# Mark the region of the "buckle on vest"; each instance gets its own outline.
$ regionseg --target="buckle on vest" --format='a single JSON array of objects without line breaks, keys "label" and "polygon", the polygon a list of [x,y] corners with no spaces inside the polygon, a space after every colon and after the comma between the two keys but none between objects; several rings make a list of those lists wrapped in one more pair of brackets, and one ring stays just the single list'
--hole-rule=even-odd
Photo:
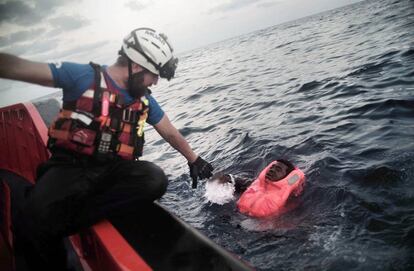
[{"label": "buckle on vest", "polygon": [[135,121],[136,115],[136,111],[135,113],[132,109],[128,108],[126,109],[124,109],[122,115],[122,121],[125,122],[130,123],[134,123]]},{"label": "buckle on vest", "polygon": [[132,113],[131,109],[124,109],[122,115],[122,121],[125,122],[130,122],[131,114]]}]

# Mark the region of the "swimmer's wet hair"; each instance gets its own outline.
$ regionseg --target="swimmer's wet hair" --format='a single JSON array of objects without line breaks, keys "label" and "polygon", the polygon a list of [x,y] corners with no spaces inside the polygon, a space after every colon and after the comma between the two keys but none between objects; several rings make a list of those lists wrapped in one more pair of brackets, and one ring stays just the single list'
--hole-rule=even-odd
[{"label": "swimmer's wet hair", "polygon": [[286,176],[295,169],[294,165],[289,161],[284,159],[277,159],[276,161],[280,162],[286,165],[287,167],[287,171]]}]

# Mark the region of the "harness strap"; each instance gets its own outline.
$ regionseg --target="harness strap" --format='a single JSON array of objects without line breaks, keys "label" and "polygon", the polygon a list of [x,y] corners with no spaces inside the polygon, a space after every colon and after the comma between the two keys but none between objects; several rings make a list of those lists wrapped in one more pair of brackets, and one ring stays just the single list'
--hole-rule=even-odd
[{"label": "harness strap", "polygon": [[101,78],[102,80],[101,73],[101,69],[100,65],[90,62],[89,64],[91,65],[95,72],[95,89],[93,99],[93,110],[92,110],[95,115],[100,115],[101,111],[101,101],[102,95]]},{"label": "harness strap", "polygon": [[124,144],[119,144],[119,148],[118,152],[123,153],[129,154],[133,154],[134,152],[134,148],[128,145]]}]

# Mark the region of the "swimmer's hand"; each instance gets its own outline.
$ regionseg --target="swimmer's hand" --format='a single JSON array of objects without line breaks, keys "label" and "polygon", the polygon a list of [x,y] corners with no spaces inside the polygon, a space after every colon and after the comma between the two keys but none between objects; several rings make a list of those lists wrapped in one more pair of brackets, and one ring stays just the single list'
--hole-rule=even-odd
[{"label": "swimmer's hand", "polygon": [[198,178],[201,179],[208,178],[212,176],[212,172],[214,169],[211,164],[206,161],[199,156],[193,163],[188,163],[190,170],[190,175],[192,179],[192,189],[197,188],[197,182]]}]

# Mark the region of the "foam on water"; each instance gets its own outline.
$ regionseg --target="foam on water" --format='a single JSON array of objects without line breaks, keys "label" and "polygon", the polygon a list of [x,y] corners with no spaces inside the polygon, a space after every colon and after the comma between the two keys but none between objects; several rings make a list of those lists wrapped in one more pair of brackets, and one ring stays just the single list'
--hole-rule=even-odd
[{"label": "foam on water", "polygon": [[235,187],[233,183],[226,183],[222,184],[217,180],[211,180],[206,182],[204,198],[205,197],[209,202],[214,203],[220,205],[233,201],[235,197],[234,198]]}]

